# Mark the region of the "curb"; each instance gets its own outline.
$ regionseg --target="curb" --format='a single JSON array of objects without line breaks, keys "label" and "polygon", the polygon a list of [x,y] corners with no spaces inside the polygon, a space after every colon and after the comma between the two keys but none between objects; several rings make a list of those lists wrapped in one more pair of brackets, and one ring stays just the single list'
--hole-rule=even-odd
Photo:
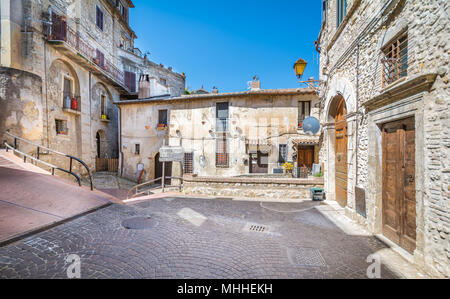
[{"label": "curb", "polygon": [[76,215],[44,225],[13,236],[4,240],[0,241],[0,248],[5,246],[16,242],[24,239],[28,237],[41,232],[46,231],[62,224],[66,223],[94,212],[101,209],[105,208],[113,204],[110,202],[90,209],[86,211]]}]

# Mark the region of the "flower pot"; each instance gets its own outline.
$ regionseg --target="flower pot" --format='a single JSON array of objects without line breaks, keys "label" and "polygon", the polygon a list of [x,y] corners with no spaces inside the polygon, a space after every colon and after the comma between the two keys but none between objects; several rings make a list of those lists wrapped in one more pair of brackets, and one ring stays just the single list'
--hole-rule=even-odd
[{"label": "flower pot", "polygon": [[70,106],[72,110],[78,110],[78,103],[76,99],[74,98],[71,99],[71,104]]}]

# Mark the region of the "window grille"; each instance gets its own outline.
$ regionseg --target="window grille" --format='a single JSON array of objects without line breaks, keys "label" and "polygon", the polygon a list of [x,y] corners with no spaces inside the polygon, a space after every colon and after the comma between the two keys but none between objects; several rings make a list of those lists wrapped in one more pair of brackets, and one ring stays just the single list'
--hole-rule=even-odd
[{"label": "window grille", "polygon": [[403,77],[407,77],[408,61],[408,39],[407,32],[405,32],[402,34],[391,43],[384,48],[384,57],[382,60],[383,67],[382,82],[382,86],[384,87],[398,80]]}]

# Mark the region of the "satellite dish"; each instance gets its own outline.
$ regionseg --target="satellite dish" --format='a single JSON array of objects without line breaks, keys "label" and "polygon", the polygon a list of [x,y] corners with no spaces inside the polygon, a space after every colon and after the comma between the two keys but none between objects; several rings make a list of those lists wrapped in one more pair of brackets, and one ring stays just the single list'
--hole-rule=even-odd
[{"label": "satellite dish", "polygon": [[309,135],[315,135],[320,129],[320,123],[318,119],[314,117],[307,117],[303,122],[302,128],[303,128],[304,133],[308,134]]}]

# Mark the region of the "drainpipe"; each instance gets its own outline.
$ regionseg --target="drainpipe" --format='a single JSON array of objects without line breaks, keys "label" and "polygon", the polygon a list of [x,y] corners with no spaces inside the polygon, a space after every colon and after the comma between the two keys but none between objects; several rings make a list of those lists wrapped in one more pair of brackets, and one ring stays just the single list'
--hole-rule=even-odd
[{"label": "drainpipe", "polygon": [[45,41],[44,42],[44,75],[45,93],[45,97],[46,117],[46,127],[47,147],[50,147],[49,140],[49,116],[48,97],[48,89],[47,70],[47,45]]},{"label": "drainpipe", "polygon": [[124,176],[123,175],[123,160],[122,143],[122,136],[121,132],[122,116],[121,109],[120,105],[116,105],[118,106],[119,118],[118,135],[119,133],[119,148],[120,166],[120,177]]},{"label": "drainpipe", "polygon": [[92,129],[92,74],[90,70],[89,73],[89,83],[88,81],[89,87],[89,115],[90,133],[90,148],[92,151],[92,136],[93,138]]}]

